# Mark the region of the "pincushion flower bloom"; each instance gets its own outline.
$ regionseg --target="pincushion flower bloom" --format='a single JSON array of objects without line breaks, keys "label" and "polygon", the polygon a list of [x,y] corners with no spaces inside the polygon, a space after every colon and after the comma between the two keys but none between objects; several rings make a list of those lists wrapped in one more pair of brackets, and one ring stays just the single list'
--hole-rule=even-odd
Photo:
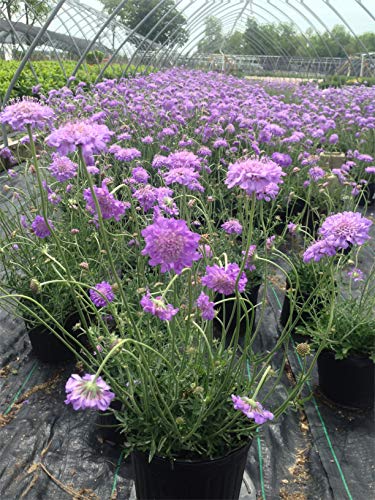
[{"label": "pincushion flower bloom", "polygon": [[358,268],[352,268],[347,274],[354,282],[363,281],[364,279],[364,275],[362,271]]},{"label": "pincushion flower bloom", "polygon": [[335,214],[327,217],[319,230],[319,234],[331,245],[340,249],[345,249],[350,245],[362,245],[365,241],[370,240],[369,229],[372,224],[372,221],[364,217],[359,212],[350,212],[346,211],[341,213]]},{"label": "pincushion flower bloom", "polygon": [[335,255],[337,249],[326,240],[322,238],[322,240],[317,241],[311,245],[307,248],[303,255],[303,261],[306,263],[312,260],[316,262],[320,261],[323,257]]},{"label": "pincushion flower bloom", "polygon": [[231,219],[222,224],[221,226],[227,234],[241,234],[242,232],[242,226],[239,222],[239,221],[235,219]]},{"label": "pincushion flower bloom", "polygon": [[256,424],[262,424],[269,420],[273,420],[274,416],[271,412],[263,408],[263,406],[258,402],[246,397],[242,397],[234,395],[231,395],[232,400],[234,409],[241,411],[247,418],[254,420]]},{"label": "pincushion flower bloom", "polygon": [[192,152],[185,150],[170,153],[165,162],[166,166],[171,169],[183,167],[184,168],[189,168],[193,170],[200,171],[202,167],[201,166],[201,162],[199,158]]},{"label": "pincushion flower bloom", "polygon": [[118,145],[114,145],[109,148],[109,152],[114,154],[115,158],[120,161],[129,162],[133,160],[142,156],[141,152],[138,149],[134,148],[122,148]]},{"label": "pincushion flower bloom", "polygon": [[64,404],[72,404],[74,410],[95,409],[103,411],[107,410],[115,396],[110,387],[100,376],[95,379],[95,376],[90,374],[86,374],[82,377],[77,374],[72,374],[65,386],[67,397]]},{"label": "pincushion flower bloom", "polygon": [[[101,187],[94,186],[94,190],[101,212],[102,218],[107,219],[114,218],[117,222],[123,216],[126,210],[130,207],[129,203],[117,200],[109,191],[107,186],[108,180],[104,179]],[[97,215],[95,202],[92,195],[91,190],[88,188],[83,191],[83,196],[87,203],[85,208],[91,213]]]},{"label": "pincushion flower bloom", "polygon": [[198,248],[200,237],[198,234],[191,232],[188,228],[186,221],[174,219],[167,219],[162,217],[158,217],[153,224],[146,227],[142,232],[146,245],[141,254],[150,256],[149,265],[156,266],[160,264],[162,273],[173,270],[179,275],[185,267],[191,267],[193,262],[201,258]]},{"label": "pincushion flower bloom", "polygon": [[215,303],[212,301],[210,301],[209,296],[203,292],[201,292],[196,302],[197,307],[200,309],[203,321],[204,320],[212,320],[215,316],[215,308],[214,310]]},{"label": "pincushion flower bloom", "polygon": [[[227,176],[225,183],[228,187],[230,189],[237,186],[245,190],[248,195],[252,195],[254,192],[259,198],[259,196],[263,197],[268,185],[272,184],[277,186],[282,183],[282,177],[286,175],[282,170],[282,168],[269,158],[265,157],[261,158],[253,158],[237,162],[233,164],[229,165]],[[271,196],[274,197],[274,191]]]},{"label": "pincushion flower bloom", "polygon": [[273,161],[282,167],[287,167],[291,165],[292,163],[292,158],[287,154],[286,153],[274,152],[271,157]]},{"label": "pincushion flower bloom", "polygon": [[[211,289],[219,293],[226,295],[230,295],[235,293],[236,282],[238,278],[240,271],[238,264],[234,263],[229,263],[226,267],[222,267],[216,264],[212,266],[206,266],[206,274],[201,278],[201,283]],[[246,275],[243,271],[238,281],[238,290],[241,294],[245,290],[247,279]]]},{"label": "pincushion flower bloom", "polygon": [[178,313],[179,309],[174,307],[172,304],[166,304],[162,296],[159,296],[153,299],[149,291],[148,291],[142,298],[140,303],[144,311],[156,316],[160,319],[164,321],[170,321],[174,315]]},{"label": "pincushion flower bloom", "polygon": [[47,237],[51,235],[51,233],[50,229],[55,229],[52,223],[48,218],[48,226],[43,216],[37,215],[31,225],[35,235],[42,239]]},{"label": "pincushion flower bloom", "polygon": [[173,216],[178,216],[179,212],[178,208],[172,197],[173,193],[174,193],[172,189],[165,187],[160,187],[155,189],[156,194],[157,198],[158,207],[162,210],[167,214]]},{"label": "pincushion flower bloom", "polygon": [[132,169],[131,174],[132,178],[138,183],[142,184],[146,184],[150,176],[146,170],[142,167],[136,167]]},{"label": "pincushion flower bloom", "polygon": [[113,301],[115,297],[113,291],[112,287],[107,281],[103,281],[100,283],[96,284],[94,289],[90,289],[89,292],[90,298],[94,304],[97,308],[104,307],[109,303]]},{"label": "pincushion flower bloom", "polygon": [[326,175],[326,172],[321,168],[316,166],[311,168],[310,168],[308,172],[310,178],[315,182],[322,178]]},{"label": "pincushion flower bloom", "polygon": [[72,162],[69,158],[65,156],[61,156],[53,152],[52,157],[52,162],[48,169],[52,176],[56,178],[59,182],[63,182],[72,178],[77,175],[78,166],[76,163]]},{"label": "pincushion flower bloom", "polygon": [[205,190],[199,181],[199,173],[188,167],[177,167],[171,169],[167,172],[162,175],[166,185],[174,184],[175,183],[186,186],[192,191],[196,190],[202,192]]},{"label": "pincushion flower bloom", "polygon": [[132,196],[133,198],[137,199],[140,205],[145,212],[149,210],[156,204],[157,198],[156,188],[149,184],[146,184],[139,189],[135,190]]},{"label": "pincushion flower bloom", "polygon": [[53,110],[49,106],[41,104],[36,100],[31,98],[24,98],[24,99],[14,102],[4,108],[4,109],[0,114],[0,123],[9,125],[13,130],[18,131],[26,130],[28,126],[32,129],[41,129],[51,122],[55,115]]},{"label": "pincushion flower bloom", "polygon": [[75,151],[78,147],[82,148],[83,157],[88,165],[94,165],[94,160],[93,155],[107,150],[107,144],[114,132],[110,131],[106,125],[102,124],[92,123],[88,121],[78,121],[76,122],[69,122],[55,130],[46,138],[46,143],[51,147],[56,148],[57,152],[64,156]]}]

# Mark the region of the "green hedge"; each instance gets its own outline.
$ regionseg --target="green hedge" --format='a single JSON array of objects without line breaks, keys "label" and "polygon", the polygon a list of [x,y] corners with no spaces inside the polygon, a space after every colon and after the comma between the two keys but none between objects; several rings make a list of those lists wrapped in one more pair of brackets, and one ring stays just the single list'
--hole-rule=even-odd
[{"label": "green hedge", "polygon": [[[45,94],[50,90],[63,87],[67,82],[63,72],[58,62],[54,61],[33,61],[32,64],[39,81],[37,82],[31,70],[29,64],[24,68],[12,92],[11,97],[19,97],[27,95],[32,95],[32,87],[40,83],[41,85],[41,92]],[[0,60],[0,99],[3,99],[13,76],[19,65],[19,61],[8,61]],[[100,72],[102,65],[92,65],[86,64],[77,71],[76,80],[72,83],[72,87],[79,82],[83,81],[89,84],[93,83]],[[103,77],[111,79],[120,77],[126,65],[112,64],[106,70]],[[76,65],[76,61],[70,61],[64,60],[63,65],[67,76],[71,75]],[[134,73],[135,67],[130,65],[128,72],[130,74]],[[145,71],[145,66],[140,66],[136,71],[141,72]],[[148,72],[153,71],[150,67]]]},{"label": "green hedge", "polygon": [[363,84],[370,87],[375,85],[375,77],[359,77],[338,75],[334,75],[326,78],[321,82],[319,83],[319,87],[323,89],[330,87],[340,87],[344,85],[354,85]]}]

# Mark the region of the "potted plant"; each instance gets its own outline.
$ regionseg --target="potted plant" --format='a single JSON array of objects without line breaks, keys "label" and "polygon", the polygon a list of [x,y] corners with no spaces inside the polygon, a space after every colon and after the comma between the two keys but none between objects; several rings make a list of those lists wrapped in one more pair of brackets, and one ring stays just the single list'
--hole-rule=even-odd
[{"label": "potted plant", "polygon": [[[319,386],[323,394],[332,401],[342,406],[353,408],[372,408],[374,404],[375,322],[375,298],[374,265],[364,281],[362,270],[355,268],[349,270],[350,279],[349,286],[344,287],[342,283],[337,288],[332,305],[328,300],[313,324],[309,323],[301,330],[308,336],[312,347],[325,346],[318,358],[318,364]],[[356,280],[358,286],[354,286]]]}]

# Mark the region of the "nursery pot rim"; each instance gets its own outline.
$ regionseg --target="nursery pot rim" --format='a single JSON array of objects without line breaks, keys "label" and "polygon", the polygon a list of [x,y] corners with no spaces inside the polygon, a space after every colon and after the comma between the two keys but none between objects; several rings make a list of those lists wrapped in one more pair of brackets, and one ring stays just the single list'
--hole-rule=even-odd
[{"label": "nursery pot rim", "polygon": [[[214,458],[190,459],[167,457],[158,455],[154,455],[150,463],[155,462],[163,463],[168,462],[173,463],[173,465],[179,464],[184,466],[189,465],[208,465],[212,463],[216,465],[222,461],[225,461],[237,453],[244,451],[245,448],[250,448],[253,440],[253,436],[248,439],[246,443],[231,450],[224,455],[219,456]],[[148,456],[148,452],[144,452],[139,450],[133,450],[132,454]]]}]

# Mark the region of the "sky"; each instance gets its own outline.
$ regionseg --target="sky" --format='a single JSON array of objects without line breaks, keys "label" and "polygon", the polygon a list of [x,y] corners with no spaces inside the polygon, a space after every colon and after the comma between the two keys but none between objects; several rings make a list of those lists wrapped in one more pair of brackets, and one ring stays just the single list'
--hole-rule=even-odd
[{"label": "sky", "polygon": [[[375,32],[375,20],[365,11],[364,6],[375,18],[375,0],[362,0],[358,2],[354,0],[289,0],[289,4],[284,0],[236,0],[175,0],[187,18],[194,19],[197,8],[201,8],[197,16],[201,21],[207,13],[222,12],[221,17],[227,30],[231,30],[235,21],[237,29],[241,29],[246,19],[247,15],[253,13],[260,22],[277,22],[277,18],[282,21],[294,21],[303,32],[310,26],[311,21],[318,31],[324,31],[324,25],[329,29],[336,24],[348,24],[347,29],[359,34],[368,31]],[[81,0],[80,2],[102,11],[102,4],[97,0]],[[302,12],[299,13],[290,6],[294,6]],[[247,4],[246,11],[242,13],[244,5]],[[214,3],[214,9],[209,7]],[[327,4],[332,5],[331,9]],[[334,8],[338,13],[334,13]],[[314,18],[314,13],[318,18]]]}]

